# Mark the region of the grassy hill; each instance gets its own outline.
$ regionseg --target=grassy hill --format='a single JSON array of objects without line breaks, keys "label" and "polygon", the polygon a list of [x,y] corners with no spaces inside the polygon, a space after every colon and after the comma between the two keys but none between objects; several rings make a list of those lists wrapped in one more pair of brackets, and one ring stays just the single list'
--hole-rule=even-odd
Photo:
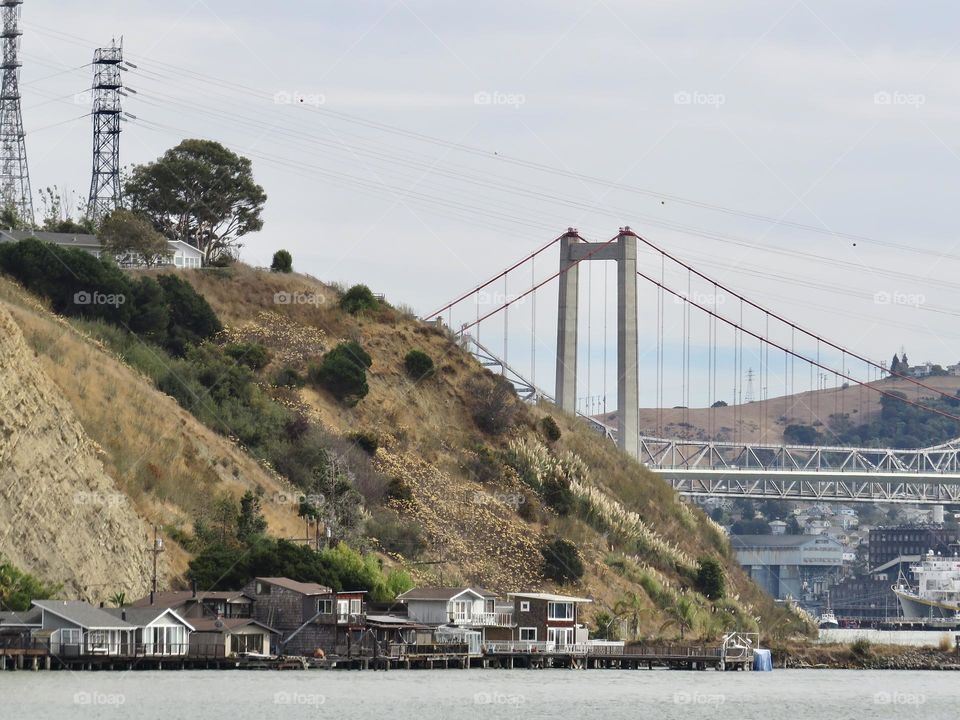
[{"label": "grassy hill", "polygon": [[[238,265],[226,269],[178,272],[212,306],[225,328],[211,343],[219,348],[256,345],[266,348],[268,361],[251,372],[265,429],[282,409],[288,419],[278,425],[290,437],[277,440],[238,415],[220,417],[229,403],[212,408],[181,399],[181,404],[157,389],[193,361],[173,358],[108,324],[86,320],[63,320],[9,281],[0,280],[0,305],[8,308],[36,354],[36,362],[53,379],[100,450],[105,466],[147,521],[164,526],[170,544],[168,582],[181,584],[200,529],[214,526],[222,501],[259,487],[270,535],[304,541],[322,528],[298,516],[295,497],[325,491],[344,499],[334,529],[350,545],[377,556],[386,567],[403,568],[421,583],[476,583],[504,592],[522,589],[555,589],[594,597],[593,616],[605,628],[615,614],[632,633],[715,636],[725,627],[759,628],[779,636],[806,629],[801,620],[763,595],[738,568],[722,531],[697,510],[682,503],[665,484],[580,423],[549,405],[531,407],[504,393],[501,385],[445,332],[387,304],[353,315],[338,307],[343,293],[308,276],[273,274]],[[315,381],[318,360],[343,341],[356,341],[369,355],[368,394],[355,404],[342,402]],[[697,563],[711,557],[724,567],[727,583],[725,597],[711,600],[696,591]],[[560,584],[546,577],[571,568],[544,549],[558,537],[573,542],[583,565],[582,576]],[[314,450],[319,445],[344,486],[301,475],[294,460]],[[412,377],[404,362],[412,349],[432,358],[435,370],[426,377]],[[553,418],[559,438],[545,419]]]}]

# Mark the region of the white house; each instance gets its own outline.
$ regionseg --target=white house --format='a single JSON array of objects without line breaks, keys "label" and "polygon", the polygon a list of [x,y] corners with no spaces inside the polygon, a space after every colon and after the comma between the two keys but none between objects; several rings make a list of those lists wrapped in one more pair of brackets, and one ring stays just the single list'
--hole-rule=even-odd
[{"label": "white house", "polygon": [[398,596],[398,600],[406,604],[409,619],[428,625],[444,625],[448,624],[472,627],[505,627],[512,624],[512,607],[497,607],[495,594],[485,590],[476,588],[458,588],[422,587],[413,589]]},{"label": "white house", "polygon": [[141,608],[113,608],[105,610],[109,614],[133,625],[135,629],[134,638],[137,656],[155,657],[162,656],[186,656],[189,652],[190,635],[196,629],[171,609],[153,607]]},{"label": "white house", "polygon": [[[0,242],[18,242],[25,239],[32,238],[64,247],[82,250],[91,254],[98,258],[104,253],[101,242],[96,236],[88,234],[58,233],[39,231],[7,230],[0,228]],[[161,264],[164,266],[182,268],[199,268],[202,264],[202,255],[198,249],[183,241],[167,241],[172,254]],[[127,268],[139,268],[144,266],[142,259],[132,255],[116,258],[118,265]]]}]

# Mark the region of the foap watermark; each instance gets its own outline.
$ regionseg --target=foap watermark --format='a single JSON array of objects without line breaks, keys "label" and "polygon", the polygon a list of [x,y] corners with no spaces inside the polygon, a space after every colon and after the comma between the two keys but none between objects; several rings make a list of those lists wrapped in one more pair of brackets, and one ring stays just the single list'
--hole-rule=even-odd
[{"label": "foap watermark", "polygon": [[518,707],[526,701],[524,695],[503,693],[504,692],[491,691],[493,692],[479,692],[474,694],[474,705],[498,705]]},{"label": "foap watermark", "polygon": [[681,292],[673,297],[675,304],[683,304],[687,302],[703,306],[714,307],[722,305],[726,302],[726,296],[722,293],[706,293],[695,291],[691,293]]},{"label": "foap watermark", "polygon": [[326,704],[326,697],[322,694],[287,692],[276,692],[274,695],[274,705],[298,706],[317,707]]},{"label": "foap watermark", "polygon": [[891,705],[914,706],[919,706],[926,703],[926,696],[918,693],[907,693],[882,691],[874,694],[874,705]]},{"label": "foap watermark", "polygon": [[118,507],[123,505],[125,496],[120,493],[109,493],[89,491],[83,491],[74,493],[73,499],[74,505],[102,507]]},{"label": "foap watermark", "polygon": [[874,104],[886,106],[907,106],[917,108],[923,106],[926,102],[926,95],[918,93],[909,93],[898,91],[879,91],[874,94]]},{"label": "foap watermark", "polygon": [[526,98],[524,94],[520,93],[512,93],[496,91],[479,91],[474,94],[474,104],[485,106],[507,106],[517,109],[526,103]]},{"label": "foap watermark", "polygon": [[723,705],[726,700],[726,695],[715,693],[683,692],[678,692],[673,694],[673,702],[678,705]]},{"label": "foap watermark", "polygon": [[271,502],[276,505],[299,506],[302,504],[311,505],[316,507],[324,505],[325,500],[324,494],[314,493],[309,494],[288,492],[277,492],[271,497]]},{"label": "foap watermark", "polygon": [[309,292],[288,292],[282,291],[274,294],[274,304],[279,305],[308,305],[321,306],[326,304],[326,297],[320,294]]},{"label": "foap watermark", "polygon": [[726,95],[719,93],[710,93],[698,91],[676,91],[673,96],[674,104],[679,105],[683,105],[704,106],[718,108],[726,103]]},{"label": "foap watermark", "polygon": [[296,90],[292,91],[282,90],[275,93],[273,99],[275,105],[307,105],[315,107],[319,107],[326,104],[326,95],[319,93],[304,93]]},{"label": "foap watermark", "polygon": [[96,291],[80,291],[74,294],[73,299],[74,305],[87,306],[107,306],[118,307],[126,303],[125,295],[121,294],[109,294]]},{"label": "foap watermark", "polygon": [[73,698],[74,704],[86,706],[109,706],[118,707],[124,705],[126,701],[125,695],[121,694],[117,694],[94,692],[81,691],[74,694]]},{"label": "foap watermark", "polygon": [[473,504],[479,505],[502,504],[506,505],[516,510],[528,501],[523,493],[509,493],[476,491],[468,494],[468,501]]},{"label": "foap watermark", "polygon": [[494,291],[482,290],[477,293],[477,305],[484,306],[500,307],[507,304],[524,304],[527,295],[522,296],[518,293],[508,293],[500,291]]},{"label": "foap watermark", "polygon": [[915,293],[907,293],[895,291],[878,291],[873,294],[873,302],[878,305],[893,305],[918,308],[926,303],[926,299],[923,294]]}]

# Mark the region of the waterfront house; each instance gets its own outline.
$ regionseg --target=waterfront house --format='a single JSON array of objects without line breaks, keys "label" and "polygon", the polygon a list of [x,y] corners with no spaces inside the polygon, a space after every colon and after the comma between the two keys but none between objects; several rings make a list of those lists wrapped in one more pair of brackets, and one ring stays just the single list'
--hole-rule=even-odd
[{"label": "waterfront house", "polygon": [[104,610],[111,615],[134,626],[135,653],[139,657],[182,657],[188,655],[190,635],[196,628],[171,609],[155,607],[131,608],[112,608]]},{"label": "waterfront house", "polygon": [[52,654],[67,657],[90,656],[128,656],[132,654],[136,627],[131,624],[83,601],[36,600],[32,604],[41,610],[40,628],[34,631],[34,638],[49,641]]},{"label": "waterfront house", "polygon": [[541,643],[546,642],[548,647],[561,647],[587,642],[588,632],[580,621],[580,606],[592,602],[591,599],[546,593],[512,593],[508,596],[514,601],[514,619],[515,627],[512,640]]},{"label": "waterfront house", "polygon": [[0,647],[22,647],[29,642],[34,631],[41,629],[41,619],[42,611],[35,606],[26,611],[10,611],[0,612]]},{"label": "waterfront house", "polygon": [[315,583],[304,583],[285,578],[260,577],[253,580],[244,589],[245,593],[254,598],[254,617],[261,622],[281,632],[280,646],[284,654],[313,656],[320,651],[329,654],[359,642],[364,629],[364,605],[365,591],[335,591],[329,587]]},{"label": "waterfront house", "polygon": [[244,655],[273,655],[278,653],[277,644],[280,633],[276,630],[253,618],[212,618],[206,617],[191,621],[194,629],[189,638],[189,653],[194,658],[223,658]]},{"label": "waterfront house", "polygon": [[129,608],[160,608],[173,610],[180,617],[188,620],[207,617],[238,618],[252,618],[254,598],[241,591],[222,591],[200,592],[193,590],[152,593],[130,604]]},{"label": "waterfront house", "polygon": [[[481,588],[469,587],[419,587],[401,594],[397,599],[406,606],[408,617],[413,621],[436,627],[450,626],[475,632],[479,641],[504,640],[510,639],[514,616],[514,605],[502,603],[493,592]],[[444,634],[450,635],[451,631],[447,629]],[[464,636],[467,641],[473,638]]]}]

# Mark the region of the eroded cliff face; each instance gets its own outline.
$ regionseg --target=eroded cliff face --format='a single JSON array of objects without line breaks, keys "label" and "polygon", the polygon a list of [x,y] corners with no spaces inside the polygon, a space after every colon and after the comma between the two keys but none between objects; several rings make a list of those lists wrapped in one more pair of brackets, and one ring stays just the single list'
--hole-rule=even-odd
[{"label": "eroded cliff face", "polygon": [[84,432],[72,409],[48,376],[43,372],[9,313],[0,305],[0,552],[17,566],[49,582],[62,583],[64,596],[100,601],[121,590],[130,598],[139,597],[148,592],[151,570],[151,531],[97,458],[96,447]]}]

